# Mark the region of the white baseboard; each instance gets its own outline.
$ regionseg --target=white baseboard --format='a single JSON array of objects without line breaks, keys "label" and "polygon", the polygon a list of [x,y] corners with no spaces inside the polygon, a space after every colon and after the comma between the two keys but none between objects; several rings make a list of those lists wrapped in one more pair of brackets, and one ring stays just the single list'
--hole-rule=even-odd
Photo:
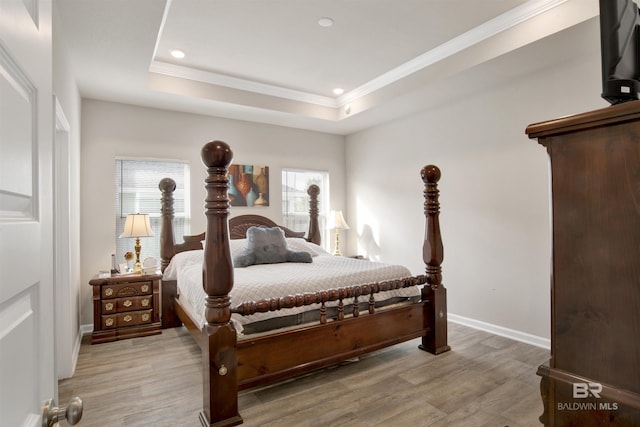
[{"label": "white baseboard", "polygon": [[447,313],[448,319],[452,322],[476,329],[485,331],[496,335],[501,336],[532,345],[546,349],[550,349],[550,339],[511,329],[477,320],[449,313]]},{"label": "white baseboard", "polygon": [[82,331],[82,325],[80,329],[78,332],[77,337],[72,354],[72,376],[75,372],[75,371],[79,355],[79,351],[80,351],[83,334]]},{"label": "white baseboard", "polygon": [[71,358],[71,364],[70,371],[58,372],[58,380],[72,377],[74,375],[78,359],[82,341],[83,335],[88,332],[92,332],[93,326],[91,325],[81,325],[77,334],[73,349],[70,356]]},{"label": "white baseboard", "polygon": [[87,325],[80,325],[76,340],[72,354],[72,368],[71,373],[72,377],[75,372],[81,346],[83,336],[88,333],[91,333],[93,330],[93,324]]},{"label": "white baseboard", "polygon": [[80,337],[82,337],[84,335],[89,334],[93,332],[93,324],[85,324],[80,326]]}]

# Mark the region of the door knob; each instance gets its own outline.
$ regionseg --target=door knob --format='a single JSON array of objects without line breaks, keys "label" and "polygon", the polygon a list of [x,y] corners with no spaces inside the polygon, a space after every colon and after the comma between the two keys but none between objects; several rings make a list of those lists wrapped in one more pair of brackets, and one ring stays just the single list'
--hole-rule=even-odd
[{"label": "door knob", "polygon": [[69,405],[65,408],[56,408],[54,399],[50,399],[44,403],[43,410],[42,427],[52,427],[61,420],[66,420],[68,424],[73,425],[77,424],[81,419],[83,411],[83,402],[79,397],[75,397],[70,400]]}]

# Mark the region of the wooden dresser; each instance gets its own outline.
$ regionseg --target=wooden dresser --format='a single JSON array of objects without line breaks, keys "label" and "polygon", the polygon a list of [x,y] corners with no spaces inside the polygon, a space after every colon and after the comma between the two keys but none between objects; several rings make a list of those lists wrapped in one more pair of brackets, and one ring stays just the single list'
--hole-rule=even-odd
[{"label": "wooden dresser", "polygon": [[94,330],[92,334],[92,344],[100,343],[135,337],[159,334],[161,333],[160,313],[159,309],[160,299],[160,288],[161,274],[143,275],[133,275],[113,276],[105,278],[94,278],[89,283],[93,288],[93,296]]},{"label": "wooden dresser", "polygon": [[551,360],[538,369],[545,410],[540,420],[548,426],[640,426],[640,100],[528,126],[526,133],[546,148],[550,159],[552,243],[551,306]]}]

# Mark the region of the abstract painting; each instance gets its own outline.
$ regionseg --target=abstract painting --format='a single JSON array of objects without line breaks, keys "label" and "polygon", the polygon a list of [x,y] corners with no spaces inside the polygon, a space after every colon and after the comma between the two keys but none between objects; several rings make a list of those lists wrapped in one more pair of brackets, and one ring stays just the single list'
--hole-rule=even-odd
[{"label": "abstract painting", "polygon": [[232,164],[229,168],[229,196],[231,206],[264,207],[269,206],[269,170],[268,166],[256,165],[238,165]]}]

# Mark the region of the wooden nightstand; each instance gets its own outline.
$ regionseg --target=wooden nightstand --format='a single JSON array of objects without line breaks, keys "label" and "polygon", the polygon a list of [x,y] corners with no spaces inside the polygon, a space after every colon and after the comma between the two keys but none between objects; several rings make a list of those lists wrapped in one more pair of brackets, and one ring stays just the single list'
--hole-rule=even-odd
[{"label": "wooden nightstand", "polygon": [[161,333],[160,313],[159,309],[160,297],[159,293],[162,274],[140,275],[133,275],[113,276],[105,278],[94,278],[89,283],[93,288],[93,296],[94,330],[92,334],[92,344],[100,343],[136,337],[159,334]]}]

